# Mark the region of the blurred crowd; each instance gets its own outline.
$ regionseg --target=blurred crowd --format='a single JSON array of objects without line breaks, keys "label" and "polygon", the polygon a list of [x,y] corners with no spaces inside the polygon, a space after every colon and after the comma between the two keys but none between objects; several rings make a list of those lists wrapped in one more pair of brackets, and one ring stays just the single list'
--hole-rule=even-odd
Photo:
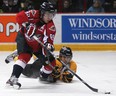
[{"label": "blurred crowd", "polygon": [[115,13],[116,11],[116,0],[0,0],[0,13],[16,13],[22,10],[27,10],[25,11],[32,9],[37,9],[38,11],[40,4],[41,6],[42,2],[46,2],[48,1],[56,5],[58,12],[59,13],[91,13],[89,12],[98,13]]}]

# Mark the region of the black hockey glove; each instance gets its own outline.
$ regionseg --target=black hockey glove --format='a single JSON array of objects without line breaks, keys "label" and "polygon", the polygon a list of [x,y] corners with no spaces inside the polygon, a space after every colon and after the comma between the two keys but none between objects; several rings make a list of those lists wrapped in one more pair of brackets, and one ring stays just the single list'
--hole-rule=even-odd
[{"label": "black hockey glove", "polygon": [[58,79],[60,76],[60,68],[57,66],[56,66],[52,73],[53,78]]},{"label": "black hockey glove", "polygon": [[43,44],[47,47],[46,48],[52,52],[55,50],[54,46],[53,45],[49,43],[47,43]]},{"label": "black hockey glove", "polygon": [[73,76],[70,72],[66,71],[64,72],[63,72],[62,76],[62,80],[67,83],[72,81]]},{"label": "black hockey glove", "polygon": [[43,65],[45,66],[49,64],[52,64],[50,63],[56,59],[52,56],[54,55],[48,54],[47,55],[44,59],[44,61]]}]

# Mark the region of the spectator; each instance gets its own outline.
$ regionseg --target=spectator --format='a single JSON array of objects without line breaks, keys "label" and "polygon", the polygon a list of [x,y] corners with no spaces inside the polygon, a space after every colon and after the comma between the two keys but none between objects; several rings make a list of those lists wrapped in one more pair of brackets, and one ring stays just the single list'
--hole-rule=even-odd
[{"label": "spectator", "polygon": [[86,10],[90,8],[93,4],[93,0],[86,0]]},{"label": "spectator", "polygon": [[33,5],[35,10],[39,10],[40,6],[43,2],[47,2],[49,0],[29,0],[32,2],[32,6]]},{"label": "spectator", "polygon": [[56,4],[56,1],[58,0],[22,0],[20,1],[21,9],[21,10],[25,10],[26,11],[32,9],[39,10],[40,6],[43,2],[50,2],[54,4]]},{"label": "spectator", "polygon": [[7,7],[8,5],[8,0],[3,0],[3,5],[4,3]]},{"label": "spectator", "polygon": [[65,13],[70,13],[75,11],[72,6],[72,1],[70,0],[63,0],[63,5],[62,12]]},{"label": "spectator", "polygon": [[2,9],[0,7],[0,13],[3,13]]},{"label": "spectator", "polygon": [[26,0],[12,0],[14,1],[13,4],[13,5],[18,7],[19,9],[20,12],[22,8],[22,3],[23,5],[25,1],[28,1]]},{"label": "spectator", "polygon": [[3,0],[0,0],[0,8],[3,3]]},{"label": "spectator", "polygon": [[15,13],[19,12],[19,6],[15,5],[14,0],[4,0],[3,3],[2,8],[3,12],[8,13]]},{"label": "spectator", "polygon": [[0,0],[0,13],[2,13],[2,6],[3,2],[4,1]]},{"label": "spectator", "polygon": [[110,12],[111,12],[115,13],[116,11],[116,0],[113,0],[112,5]]},{"label": "spectator", "polygon": [[103,5],[103,6],[105,10],[105,12],[111,12],[112,6],[112,4],[114,0],[105,0],[105,1]]},{"label": "spectator", "polygon": [[32,3],[32,1],[28,0],[24,0],[26,1],[22,1],[20,5],[21,5],[21,10],[23,10],[27,11],[33,9],[34,9],[34,7]]},{"label": "spectator", "polygon": [[73,12],[83,12],[84,10],[84,1],[86,0],[72,0]]},{"label": "spectator", "polygon": [[103,4],[104,4],[106,0],[100,0],[103,6]]},{"label": "spectator", "polygon": [[101,13],[105,12],[103,6],[102,8],[102,4],[100,0],[94,0],[93,3],[93,4],[87,11],[87,13],[92,13],[90,12],[95,13]]}]

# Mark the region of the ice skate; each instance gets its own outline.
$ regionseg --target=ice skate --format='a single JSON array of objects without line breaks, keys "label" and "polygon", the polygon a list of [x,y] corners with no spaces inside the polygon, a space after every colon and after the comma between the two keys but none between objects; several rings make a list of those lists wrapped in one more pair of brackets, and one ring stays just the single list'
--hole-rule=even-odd
[{"label": "ice skate", "polygon": [[41,81],[47,81],[47,77],[43,76],[43,73],[40,72],[39,79]]},{"label": "ice skate", "polygon": [[58,80],[56,78],[52,78],[54,77],[50,74],[47,79],[48,82],[50,83],[54,83]]},{"label": "ice skate", "polygon": [[39,79],[40,82],[49,84],[50,83],[55,83],[57,81],[50,75],[52,74],[47,74],[40,72]]},{"label": "ice skate", "polygon": [[12,61],[14,61],[14,58],[18,55],[16,49],[13,53],[6,57],[5,61],[7,64],[11,62]]},{"label": "ice skate", "polygon": [[19,79],[14,76],[12,76],[6,83],[7,88],[9,86],[11,86],[16,89],[20,89],[21,85],[18,81],[18,80]]},{"label": "ice skate", "polygon": [[46,83],[44,84],[49,83],[48,80],[48,74],[44,74],[46,73],[40,71],[39,77],[39,81],[42,83]]}]

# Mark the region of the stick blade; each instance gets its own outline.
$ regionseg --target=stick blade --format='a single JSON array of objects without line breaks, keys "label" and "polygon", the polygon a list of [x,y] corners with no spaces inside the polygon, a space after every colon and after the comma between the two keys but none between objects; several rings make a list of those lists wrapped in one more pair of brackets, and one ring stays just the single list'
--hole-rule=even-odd
[{"label": "stick blade", "polygon": [[98,90],[98,93],[107,94],[111,94],[111,92],[110,91]]}]

